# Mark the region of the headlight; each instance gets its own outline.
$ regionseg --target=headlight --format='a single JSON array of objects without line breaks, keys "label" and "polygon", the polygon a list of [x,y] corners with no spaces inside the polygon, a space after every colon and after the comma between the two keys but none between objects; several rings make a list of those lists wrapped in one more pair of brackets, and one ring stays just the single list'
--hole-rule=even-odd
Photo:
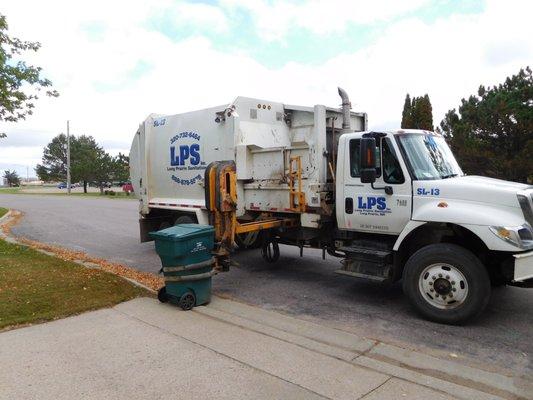
[{"label": "headlight", "polygon": [[533,230],[530,225],[526,223],[524,225],[516,227],[490,226],[489,228],[496,236],[505,241],[513,245],[523,249],[528,249],[533,248]]}]

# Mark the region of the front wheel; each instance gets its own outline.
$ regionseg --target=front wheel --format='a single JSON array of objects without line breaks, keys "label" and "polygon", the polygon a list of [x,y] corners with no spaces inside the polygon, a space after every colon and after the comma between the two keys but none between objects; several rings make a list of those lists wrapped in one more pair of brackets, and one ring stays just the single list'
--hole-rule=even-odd
[{"label": "front wheel", "polygon": [[428,319],[437,322],[449,324],[460,324],[480,314],[487,305],[490,297],[491,287],[489,276],[486,269],[475,255],[469,251],[457,245],[441,243],[426,246],[416,252],[410,257],[405,266],[403,276],[403,290],[419,313]]}]

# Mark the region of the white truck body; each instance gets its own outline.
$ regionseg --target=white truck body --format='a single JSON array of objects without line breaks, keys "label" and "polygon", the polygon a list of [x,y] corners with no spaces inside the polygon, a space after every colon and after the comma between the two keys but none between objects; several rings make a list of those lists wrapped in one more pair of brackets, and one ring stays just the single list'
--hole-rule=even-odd
[{"label": "white truck body", "polygon": [[[290,156],[302,156],[302,180],[307,206],[313,209],[320,208],[330,172],[325,152],[334,148],[342,130],[341,111],[320,105],[312,107],[293,106],[251,98],[238,97],[232,104],[175,115],[150,115],[139,127],[130,151],[131,177],[135,192],[140,198],[142,214],[148,214],[151,209],[157,208],[187,211],[194,209],[199,222],[206,222],[203,171],[211,161],[234,160],[237,167],[238,191],[238,216],[248,210],[271,212],[276,211],[290,212],[287,176]],[[353,129],[362,131],[367,128],[366,113],[351,113],[351,120]],[[328,142],[326,130],[334,127],[336,140]],[[231,116],[225,116],[225,121],[215,122],[217,115],[221,115],[226,110],[231,110]]]}]

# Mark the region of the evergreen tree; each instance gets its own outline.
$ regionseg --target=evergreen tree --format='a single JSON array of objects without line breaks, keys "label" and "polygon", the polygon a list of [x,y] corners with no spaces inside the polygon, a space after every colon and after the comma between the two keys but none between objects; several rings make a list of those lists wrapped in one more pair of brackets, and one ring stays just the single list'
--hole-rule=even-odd
[{"label": "evergreen tree", "polygon": [[428,94],[425,94],[424,97],[418,98],[419,103],[418,108],[419,106],[418,125],[418,129],[433,131],[434,127],[433,128],[433,123],[432,106]]},{"label": "evergreen tree", "polygon": [[[83,183],[84,193],[86,193],[88,183],[97,181],[100,179],[96,179],[96,165],[98,165],[105,152],[102,147],[100,147],[92,136],[82,135],[74,139],[71,145],[71,175],[74,182],[82,181]],[[102,174],[101,171],[98,172],[99,178]]]},{"label": "evergreen tree", "polygon": [[[117,168],[114,161],[95,140],[92,136],[82,135],[78,137],[74,136],[70,136],[71,161],[71,176],[72,182],[83,182],[84,192],[87,193],[87,186],[89,182],[95,182],[102,188],[103,184],[111,180],[116,173]],[[66,179],[67,144],[66,135],[61,134],[53,138],[43,151],[42,164],[38,164],[35,170],[40,179],[44,181],[58,181]],[[122,166],[124,162],[124,156],[122,156]]]},{"label": "evergreen tree", "polygon": [[130,180],[129,161],[129,156],[126,155],[119,152],[119,153],[113,160],[114,171],[113,174],[113,180],[119,181],[121,183],[125,183]]},{"label": "evergreen tree", "polygon": [[412,125],[412,106],[411,102],[410,95],[407,93],[404,104],[404,109],[403,107],[401,126],[402,129],[409,129]]},{"label": "evergreen tree", "polygon": [[430,100],[427,94],[422,97],[414,97],[411,101],[409,94],[407,94],[404,104],[401,127],[403,129],[416,129],[433,130],[433,123],[432,108]]},{"label": "evergreen tree", "polygon": [[[46,182],[53,181],[60,181],[66,179],[67,149],[67,138],[65,134],[60,134],[53,138],[51,142],[43,149],[42,164],[38,164],[35,170],[39,178],[40,179]],[[75,137],[70,137],[71,145],[75,141]]]},{"label": "evergreen tree", "polygon": [[485,175],[493,177],[522,182],[532,182],[533,178],[533,78],[531,68],[520,69],[518,74],[507,78],[504,83],[491,87],[480,86],[477,94],[462,100],[458,110],[453,109],[448,112],[440,125],[464,171],[470,174]]}]

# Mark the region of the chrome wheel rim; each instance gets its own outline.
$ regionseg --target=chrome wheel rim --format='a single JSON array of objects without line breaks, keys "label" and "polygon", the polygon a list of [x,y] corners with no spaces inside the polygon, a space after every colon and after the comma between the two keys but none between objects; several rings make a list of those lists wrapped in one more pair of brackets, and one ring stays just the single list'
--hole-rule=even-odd
[{"label": "chrome wheel rim", "polygon": [[426,302],[435,307],[441,309],[453,309],[458,307],[464,303],[468,295],[468,283],[463,273],[457,268],[450,264],[444,263],[436,263],[425,268],[420,275],[419,280],[419,289],[420,293]]}]

